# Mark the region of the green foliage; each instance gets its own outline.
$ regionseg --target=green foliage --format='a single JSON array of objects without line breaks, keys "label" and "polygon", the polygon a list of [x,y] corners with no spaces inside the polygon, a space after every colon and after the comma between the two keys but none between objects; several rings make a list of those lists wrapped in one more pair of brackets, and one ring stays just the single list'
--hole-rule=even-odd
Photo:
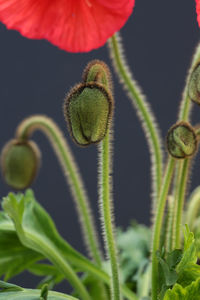
[{"label": "green foliage", "polygon": [[[169,299],[173,299],[177,300],[182,299],[184,300],[189,299],[197,300],[200,299],[200,285],[199,287],[200,279],[200,267],[197,263],[197,255],[196,246],[195,242],[194,235],[189,229],[187,225],[186,226],[184,232],[185,239],[183,253],[179,250],[175,250],[170,254],[168,254],[166,260],[162,259],[162,263],[160,263],[161,268],[164,275],[164,282],[160,276],[161,288],[160,299],[168,300]],[[170,255],[171,257],[170,261],[169,259]],[[168,289],[171,287],[173,289]],[[178,251],[180,251],[178,255]]]},{"label": "green foliage", "polygon": [[177,281],[178,275],[176,271],[176,267],[177,265],[180,261],[182,256],[182,252],[179,250],[175,250],[168,254],[157,252],[157,257],[159,264],[159,299],[163,299],[163,297],[165,293],[168,288],[173,286]]},{"label": "green foliage", "polygon": [[[45,210],[37,203],[31,190],[29,190],[23,195],[21,194],[15,195],[11,193],[4,199],[2,205],[5,211],[6,212],[1,212],[0,234],[6,230],[5,233],[11,231],[12,236],[14,237],[11,244],[11,249],[8,249],[8,253],[12,253],[12,250],[16,247],[18,251],[19,259],[12,265],[6,264],[7,257],[7,253],[0,250],[0,262],[3,261],[5,265],[1,272],[8,278],[15,275],[26,269],[37,275],[46,277],[42,281],[42,283],[49,283],[51,287],[65,278],[66,279],[65,267],[69,261],[76,266],[78,265],[80,270],[94,268],[94,270],[98,271],[90,261],[76,251],[65,241],[60,237],[52,220]],[[39,260],[47,258],[53,265],[40,264]],[[29,253],[29,257],[21,257],[21,253],[25,253]],[[24,261],[24,267],[20,263]],[[15,260],[15,255],[12,260]],[[30,258],[30,263],[27,259]]]},{"label": "green foliage", "polygon": [[119,255],[121,271],[121,275],[123,282],[127,284],[131,289],[137,292],[138,297],[146,296],[149,294],[150,284],[150,269],[149,265],[150,247],[150,243],[151,233],[149,228],[143,225],[139,225],[133,222],[132,224],[126,231],[118,230],[117,237],[117,244],[119,251]]},{"label": "green foliage", "polygon": [[62,294],[57,292],[49,291],[46,285],[40,290],[26,289],[24,289],[16,285],[11,284],[0,281],[0,299],[3,300],[31,300],[67,300],[78,300],[78,299],[68,295]]},{"label": "green foliage", "polygon": [[0,269],[0,276],[4,275],[4,280],[7,280],[16,275],[20,273],[26,269],[35,262],[39,260],[44,258],[42,255],[22,245],[16,233],[12,222],[8,216],[4,212],[0,212]]},{"label": "green foliage", "polygon": [[165,295],[163,300],[200,300],[200,278],[199,278],[186,287],[185,288],[183,287],[179,284],[175,284],[172,290],[168,290]]}]

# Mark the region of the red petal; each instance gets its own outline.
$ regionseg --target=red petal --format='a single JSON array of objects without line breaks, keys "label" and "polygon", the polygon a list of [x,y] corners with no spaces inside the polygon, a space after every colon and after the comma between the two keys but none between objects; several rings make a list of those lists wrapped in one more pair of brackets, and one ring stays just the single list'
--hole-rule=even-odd
[{"label": "red petal", "polygon": [[197,20],[200,27],[200,0],[196,0],[196,8],[197,16]]},{"label": "red petal", "polygon": [[64,50],[72,52],[86,52],[104,45],[107,40],[110,37],[123,26],[132,12],[135,0],[0,0],[0,20],[10,29],[17,29],[23,36],[34,39],[46,39]]}]

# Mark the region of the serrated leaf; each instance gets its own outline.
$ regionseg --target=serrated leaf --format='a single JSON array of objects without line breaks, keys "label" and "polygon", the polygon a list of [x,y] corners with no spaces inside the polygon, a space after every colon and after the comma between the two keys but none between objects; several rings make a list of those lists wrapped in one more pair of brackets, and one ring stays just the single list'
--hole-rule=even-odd
[{"label": "serrated leaf", "polygon": [[178,276],[177,283],[178,283],[184,287],[191,284],[194,281],[200,277],[200,267],[197,263],[197,254],[195,241],[193,233],[189,231],[189,229],[186,225],[186,228],[184,234],[185,237],[184,250],[182,258],[176,269]]},{"label": "serrated leaf", "polygon": [[136,279],[135,281],[135,276],[142,265],[144,265],[149,257],[150,253],[150,245],[151,233],[148,227],[134,223],[126,231],[118,230],[117,235],[117,245],[120,252],[119,255],[121,271],[122,279],[123,282],[133,282],[135,285]]},{"label": "serrated leaf", "polygon": [[200,300],[200,277],[199,279],[192,283],[186,287],[185,288],[178,284],[174,284],[176,285],[171,290],[167,290],[163,300]]}]

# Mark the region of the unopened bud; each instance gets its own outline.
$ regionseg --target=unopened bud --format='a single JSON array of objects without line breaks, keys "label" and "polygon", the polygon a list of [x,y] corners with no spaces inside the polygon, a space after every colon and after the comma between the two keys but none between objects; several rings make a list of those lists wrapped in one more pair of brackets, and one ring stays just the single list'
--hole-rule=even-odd
[{"label": "unopened bud", "polygon": [[186,158],[192,156],[195,152],[197,148],[197,138],[195,132],[193,128],[189,123],[185,122],[179,122],[170,128],[170,129],[167,136],[167,147],[169,152],[172,157],[177,158]]},{"label": "unopened bud", "polygon": [[19,190],[24,189],[31,185],[35,178],[37,174],[39,168],[40,162],[40,152],[36,144],[32,141],[20,141],[16,139],[13,139],[6,144],[3,149],[1,155],[1,161],[2,173],[5,180],[8,185],[15,189]]},{"label": "unopened bud", "polygon": [[188,94],[191,100],[200,105],[200,64],[198,64],[193,71],[191,75],[188,87]]},{"label": "unopened bud", "polygon": [[107,131],[108,126],[112,116],[113,110],[113,99],[111,93],[100,84],[94,82],[90,83],[86,83],[80,84],[74,87],[67,96],[64,103],[64,111],[65,117],[67,121],[69,129],[73,139],[78,145],[83,146],[87,146],[91,144],[100,142],[104,137]]},{"label": "unopened bud", "polygon": [[83,73],[83,81],[84,83],[88,83],[95,82],[101,84],[107,89],[112,90],[112,85],[111,74],[109,68],[103,61],[97,60],[93,60],[87,65]]}]

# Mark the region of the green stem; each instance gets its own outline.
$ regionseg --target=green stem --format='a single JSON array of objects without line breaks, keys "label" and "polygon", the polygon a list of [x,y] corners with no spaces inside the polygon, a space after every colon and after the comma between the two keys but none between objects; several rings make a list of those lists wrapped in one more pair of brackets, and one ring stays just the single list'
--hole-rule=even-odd
[{"label": "green stem", "polygon": [[173,219],[174,211],[174,197],[169,195],[168,198],[168,218],[167,231],[165,244],[166,248],[166,252],[169,253],[172,251],[172,243],[173,227],[173,223],[174,217]]},{"label": "green stem", "polygon": [[141,121],[149,146],[151,155],[152,165],[152,173],[154,201],[153,206],[153,212],[156,205],[158,195],[160,190],[162,177],[162,145],[160,136],[154,116],[149,106],[136,83],[132,78],[132,76],[124,57],[124,51],[120,42],[119,34],[115,34],[109,41],[109,45],[110,53],[115,68],[121,82],[126,90],[127,90],[133,105],[135,107]]},{"label": "green stem", "polygon": [[175,197],[176,201],[175,206],[174,219],[173,232],[172,236],[176,237],[175,238],[172,249],[179,249],[181,246],[181,230],[182,218],[184,203],[185,198],[187,181],[188,177],[190,163],[190,159],[186,159],[183,161],[179,162],[177,172],[178,170],[177,177],[178,177],[176,181],[178,185],[177,188],[175,187],[176,192]]},{"label": "green stem", "polygon": [[111,283],[112,300],[119,300],[121,299],[120,295],[119,274],[117,256],[117,252],[115,244],[114,233],[114,226],[112,222],[112,203],[110,187],[111,162],[110,147],[110,135],[108,131],[105,137],[100,146],[100,173],[99,171],[100,177],[100,200],[101,214],[102,224],[104,229],[105,243],[110,261],[111,267],[111,275],[112,273],[111,279],[112,285]]},{"label": "green stem", "polygon": [[[186,158],[183,162],[181,161],[177,163],[177,175],[175,176],[175,180],[174,184],[175,188],[174,192],[175,208],[177,208],[174,214],[174,225],[173,236],[175,236],[175,241],[173,242],[173,246],[176,247],[180,247],[181,225],[184,204],[187,184],[190,164]],[[190,79],[191,74],[193,70],[200,58],[200,45],[198,45],[193,58],[192,63],[187,76],[185,88],[183,93],[183,97],[181,103],[178,117],[179,121],[187,121],[190,119],[190,115],[192,110],[192,102],[189,97],[188,94],[188,83]],[[181,211],[178,210],[181,209]]]},{"label": "green stem", "polygon": [[157,286],[158,280],[158,265],[157,260],[156,253],[159,249],[160,242],[161,230],[164,213],[168,192],[170,187],[171,181],[173,174],[175,165],[175,161],[173,158],[169,158],[169,160],[163,181],[161,190],[158,203],[154,226],[153,235],[152,259],[152,300],[157,300],[157,292],[158,284]]},{"label": "green stem", "polygon": [[69,183],[76,206],[81,223],[82,229],[86,244],[93,258],[98,265],[101,265],[101,256],[97,239],[96,229],[95,228],[87,195],[81,178],[80,173],[71,152],[66,140],[63,135],[56,123],[49,118],[41,115],[35,115],[28,118],[21,122],[18,127],[16,133],[16,137],[19,139],[29,139],[33,132],[37,130],[41,130],[45,134],[49,140],[56,154],[64,172]]}]

